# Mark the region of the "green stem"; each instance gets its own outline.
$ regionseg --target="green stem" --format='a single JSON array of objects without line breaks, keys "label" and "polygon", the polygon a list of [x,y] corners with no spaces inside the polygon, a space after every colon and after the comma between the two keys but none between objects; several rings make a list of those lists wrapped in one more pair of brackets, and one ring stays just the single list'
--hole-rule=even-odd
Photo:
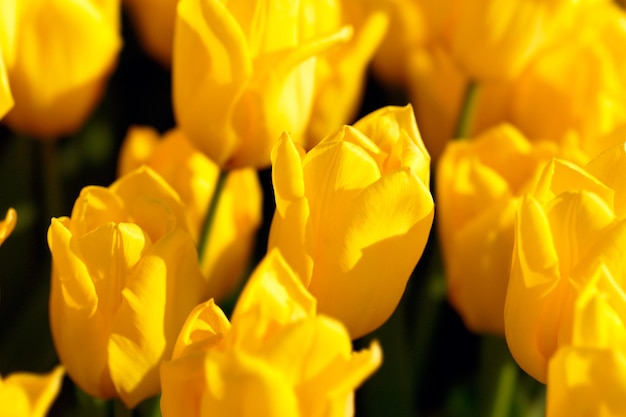
[{"label": "green stem", "polygon": [[112,417],[132,417],[133,415],[133,410],[128,409],[121,401],[116,399],[117,400],[112,400],[112,408],[111,406],[112,412]]},{"label": "green stem", "polygon": [[507,417],[511,415],[519,373],[519,368],[510,354],[504,338],[493,336],[483,336],[482,344],[481,371],[481,385],[484,389],[482,395],[484,412],[481,415],[493,417]]},{"label": "green stem", "polygon": [[198,252],[200,264],[204,261],[204,257],[207,252],[207,248],[210,240],[210,235],[220,198],[225,186],[229,171],[225,171],[221,170],[217,179],[214,191],[210,201],[199,239]]},{"label": "green stem", "polygon": [[472,132],[472,125],[474,120],[479,89],[479,84],[475,81],[471,80],[467,83],[460,109],[459,117],[457,123],[454,133],[454,139],[463,139],[468,137]]}]

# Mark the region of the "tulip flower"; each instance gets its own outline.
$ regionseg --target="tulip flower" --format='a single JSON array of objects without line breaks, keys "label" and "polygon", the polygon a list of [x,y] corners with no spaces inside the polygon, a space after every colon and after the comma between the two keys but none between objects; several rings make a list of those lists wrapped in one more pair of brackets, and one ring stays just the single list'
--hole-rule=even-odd
[{"label": "tulip flower", "polygon": [[609,134],[617,127],[626,123],[626,94],[622,86],[626,83],[626,59],[623,53],[623,46],[626,41],[626,13],[615,4],[599,4],[580,17],[574,27],[565,34],[565,41],[557,43],[534,58],[529,64],[527,69],[514,84],[514,89],[511,99],[511,121],[516,125],[531,139],[553,138],[558,141],[573,135],[577,138],[580,148],[593,157],[608,147],[599,137]]},{"label": "tulip flower", "polygon": [[171,66],[174,31],[174,25],[178,0],[123,0],[123,2],[129,12],[131,18],[139,40],[146,51],[156,60],[164,66],[169,68]]},{"label": "tulip flower", "polygon": [[12,208],[8,208],[4,221],[0,221],[0,247],[13,231],[15,227],[17,220],[17,212]]},{"label": "tulip flower", "polygon": [[[230,171],[219,200],[219,204],[205,251],[202,255],[202,271],[209,284],[208,295],[220,301],[238,285],[247,267],[256,237],[256,232],[261,222],[262,195],[256,172],[253,168]],[[219,173],[219,167],[213,162],[194,148],[179,129],[167,132],[161,140],[155,129],[135,127],[130,130],[120,152],[118,174],[121,176],[144,164],[148,165],[164,178],[176,191],[184,204],[194,240],[198,242],[201,238],[200,234]]]},{"label": "tulip flower", "polygon": [[12,374],[4,378],[0,377],[0,403],[2,406],[0,409],[0,417],[45,417],[49,409],[56,398],[61,388],[64,371],[63,367],[57,366],[54,370],[47,374],[42,375],[22,372]]},{"label": "tulip flower", "polygon": [[527,190],[543,168],[559,150],[556,144],[546,142],[531,144],[513,126],[505,124],[494,127],[470,141],[457,141],[449,143],[438,164],[436,180],[438,209],[437,219],[446,275],[448,300],[464,320],[465,325],[474,332],[504,334],[504,305],[513,248],[515,215],[520,196]]},{"label": "tulip flower", "polygon": [[573,164],[557,159],[546,167],[534,191],[528,194],[521,203],[517,217],[514,247],[511,270],[505,305],[505,333],[509,347],[514,358],[525,371],[541,382],[545,382],[548,362],[558,349],[563,346],[571,329],[575,296],[596,273],[598,263],[603,265],[613,276],[623,276],[622,256],[626,246],[626,219],[617,216],[614,203],[616,191],[583,169]]},{"label": "tulip flower", "polygon": [[605,266],[599,265],[594,276],[585,286],[575,300],[571,335],[565,343],[550,360],[547,381],[547,417],[563,416],[580,417],[591,416],[623,416],[626,412],[626,406],[623,399],[626,394],[626,335],[626,297],[620,277],[613,276]]},{"label": "tulip flower", "polygon": [[180,0],[175,28],[173,59],[173,101],[176,120],[191,142],[219,165],[228,169],[246,166],[265,167],[270,164],[270,151],[282,132],[287,130],[302,141],[313,105],[316,73],[315,57],[337,44],[349,39],[351,32],[346,26],[332,33],[317,33],[315,29],[325,17],[315,14],[316,9],[304,1],[258,0],[252,3],[237,1],[224,4],[218,0]]},{"label": "tulip flower", "polygon": [[388,17],[383,11],[375,8],[365,9],[357,2],[344,0],[324,1],[326,2],[311,1],[317,16],[324,16],[314,28],[319,33],[330,33],[340,30],[343,25],[350,25],[353,29],[353,37],[347,42],[337,44],[326,53],[320,55],[316,58],[313,105],[304,140],[301,143],[305,149],[310,149],[316,144],[330,131],[353,120],[361,100],[365,72],[387,29]]},{"label": "tulip flower", "polygon": [[411,107],[388,107],[377,110],[351,126],[346,126],[329,135],[307,154],[285,133],[274,149],[272,177],[277,206],[270,231],[269,248],[278,248],[318,301],[319,311],[343,321],[354,339],[370,332],[386,321],[397,305],[410,275],[424,249],[433,220],[433,200],[429,190],[430,158],[421,140]]},{"label": "tulip flower", "polygon": [[163,386],[161,410],[164,417],[186,416],[195,417],[214,415],[227,416],[353,416],[353,390],[381,364],[381,350],[375,341],[368,349],[353,353],[349,335],[341,323],[327,317],[315,315],[315,300],[307,291],[277,250],[268,254],[251,277],[236,305],[231,324],[212,300],[198,306],[190,315],[179,337],[172,361],[164,362],[161,368]]},{"label": "tulip flower", "polygon": [[11,27],[0,33],[0,43],[15,104],[3,121],[16,131],[44,139],[50,139],[69,134],[80,128],[100,98],[107,78],[114,66],[121,43],[119,31],[119,0],[103,0],[99,1],[83,0],[25,0],[16,2],[13,8],[5,5],[3,12],[11,11],[13,19],[7,15],[4,20],[13,20]]},{"label": "tulip flower", "polygon": [[195,245],[189,233],[183,206],[178,196],[160,177],[148,168],[141,168],[124,176],[107,188],[94,186],[84,187],[74,206],[71,217],[52,218],[48,239],[53,262],[49,310],[52,334],[59,358],[76,384],[90,395],[101,398],[120,398],[130,409],[144,399],[157,394],[160,390],[159,367],[161,360],[170,357],[178,334],[189,312],[206,297],[206,283],[199,269]]}]

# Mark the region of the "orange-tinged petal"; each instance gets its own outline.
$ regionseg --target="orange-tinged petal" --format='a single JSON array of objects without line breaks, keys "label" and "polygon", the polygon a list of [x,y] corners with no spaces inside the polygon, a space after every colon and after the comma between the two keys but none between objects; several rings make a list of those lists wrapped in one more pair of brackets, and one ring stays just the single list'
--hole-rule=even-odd
[{"label": "orange-tinged petal", "polygon": [[[0,121],[6,113],[13,107],[14,103],[13,96],[12,96],[7,77],[5,64],[2,56],[0,53]],[[0,47],[0,52],[2,49]]]},{"label": "orange-tinged petal", "polygon": [[4,242],[10,235],[13,231],[17,222],[17,213],[14,208],[9,208],[5,216],[4,220],[0,221],[0,247]]},{"label": "orange-tinged petal", "polygon": [[[156,242],[127,277],[126,285],[121,293],[122,301],[115,317],[108,346],[109,367],[114,385],[122,400],[131,409],[142,400],[157,394],[160,388],[158,367],[161,361],[171,356],[177,336],[188,314],[194,306],[204,298],[205,281],[197,268],[197,257],[194,244],[189,235],[180,229],[176,229]],[[186,284],[182,287],[177,282],[183,276]]]},{"label": "orange-tinged petal", "polygon": [[47,374],[17,373],[12,374],[4,378],[0,378],[0,403],[3,407],[0,411],[0,416],[5,417],[45,417],[58,394],[61,388],[63,376],[65,372],[62,366],[58,366]]}]

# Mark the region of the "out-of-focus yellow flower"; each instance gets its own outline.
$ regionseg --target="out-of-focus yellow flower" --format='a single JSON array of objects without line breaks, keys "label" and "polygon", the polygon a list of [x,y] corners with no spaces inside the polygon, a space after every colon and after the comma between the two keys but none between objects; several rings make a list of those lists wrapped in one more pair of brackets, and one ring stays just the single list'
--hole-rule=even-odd
[{"label": "out-of-focus yellow flower", "polygon": [[[257,230],[261,223],[262,193],[255,169],[248,168],[230,171],[222,192],[206,250],[202,257],[201,269],[209,284],[208,294],[217,300],[224,298],[237,286],[245,271],[253,248]],[[118,175],[122,176],[143,164],[148,165],[160,175],[176,190],[185,206],[185,210],[190,222],[192,235],[198,243],[210,199],[214,191],[220,168],[213,162],[193,147],[179,129],[170,131],[161,139],[157,131],[148,127],[135,127],[130,130],[120,152]]]},{"label": "out-of-focus yellow flower", "polygon": [[14,103],[13,97],[11,93],[7,78],[6,69],[2,55],[0,54],[0,119],[11,109]]},{"label": "out-of-focus yellow flower", "polygon": [[626,405],[623,400],[626,393],[626,298],[620,276],[613,276],[605,266],[599,265],[595,275],[578,295],[574,304],[573,325],[571,335],[565,346],[560,348],[550,360],[547,381],[547,417],[567,416],[576,417],[597,416],[618,417],[626,414]]},{"label": "out-of-focus yellow flower", "polygon": [[319,311],[341,320],[348,328],[352,337],[357,338],[375,329],[387,320],[399,301],[408,279],[424,248],[433,220],[433,200],[429,190],[430,158],[421,140],[411,107],[388,107],[377,110],[351,126],[346,126],[325,138],[306,155],[285,133],[273,151],[273,182],[277,207],[270,231],[269,248],[278,247],[318,301]]},{"label": "out-of-focus yellow flower", "polygon": [[17,220],[17,212],[12,208],[8,208],[4,221],[0,221],[0,247],[14,230]]},{"label": "out-of-focus yellow flower", "polygon": [[0,417],[45,417],[50,407],[60,391],[64,372],[63,366],[57,366],[54,370],[47,374],[42,375],[22,372],[12,374],[4,378],[0,377],[0,410]]},{"label": "out-of-focus yellow flower", "polygon": [[[410,53],[408,59],[409,83],[409,94],[416,109],[416,118],[425,144],[436,164],[447,142],[455,137],[456,131],[469,78],[456,66],[447,50],[436,44],[423,48],[419,48]],[[467,133],[471,138],[484,131],[507,120],[511,85],[500,80],[481,81],[475,104],[475,110],[470,128]]]},{"label": "out-of-focus yellow flower", "polygon": [[327,317],[315,315],[315,301],[279,253],[275,250],[270,252],[254,273],[245,288],[234,311],[231,326],[219,308],[211,301],[198,306],[190,315],[179,337],[172,361],[163,363],[161,370],[163,385],[161,410],[164,417],[182,416],[195,417],[214,415],[227,416],[353,416],[353,390],[381,365],[382,356],[379,345],[374,341],[368,350],[353,353],[349,334],[340,323]]},{"label": "out-of-focus yellow flower", "polygon": [[332,33],[341,29],[342,25],[350,25],[353,29],[354,34],[348,42],[338,44],[328,50],[328,52],[317,57],[315,72],[315,82],[314,101],[305,138],[302,142],[304,148],[309,149],[319,142],[328,132],[353,120],[361,100],[365,72],[372,57],[386,32],[388,21],[387,15],[379,8],[364,9],[360,3],[348,0],[321,1],[310,1],[311,15],[325,17],[310,25],[312,37],[317,33]]},{"label": "out-of-focus yellow flower", "polygon": [[457,141],[449,143],[438,164],[436,180],[437,220],[446,273],[448,298],[471,331],[504,334],[504,305],[513,248],[515,215],[519,197],[527,190],[543,168],[558,151],[556,144],[546,142],[531,144],[513,126],[504,124],[494,127],[470,141]]},{"label": "out-of-focus yellow flower", "polygon": [[[606,185],[602,176],[596,177],[578,166],[559,160],[554,160],[543,172],[535,190],[524,198],[518,213],[511,271],[505,306],[505,333],[510,350],[519,365],[529,374],[542,382],[546,380],[547,363],[557,350],[567,342],[572,327],[573,305],[576,295],[595,274],[599,263],[613,276],[624,276],[623,254],[626,249],[626,222],[623,209],[615,205],[615,201],[623,201],[624,196],[616,197],[619,193],[623,193],[624,187],[613,189]],[[614,154],[608,153],[599,156],[593,163],[602,165],[610,163]],[[605,172],[612,171],[604,167]]]},{"label": "out-of-focus yellow flower", "polygon": [[623,46],[626,42],[626,13],[614,4],[601,4],[584,13],[572,30],[566,32],[568,36],[565,41],[556,43],[533,59],[527,69],[514,84],[514,90],[510,100],[512,104],[510,120],[516,125],[531,139],[541,139],[548,138],[560,140],[572,134],[578,137],[579,146],[592,157],[605,149],[604,144],[598,138],[611,132],[617,127],[626,123],[626,93],[623,87],[626,83],[626,58],[623,53]]},{"label": "out-of-focus yellow flower", "polygon": [[56,349],[71,378],[88,394],[102,398],[119,397],[130,409],[142,400],[158,393],[160,389],[159,364],[162,359],[170,357],[177,336],[189,312],[206,297],[206,283],[199,269],[195,246],[186,226],[187,219],[178,196],[158,175],[148,168],[141,168],[126,175],[107,188],[90,186],[83,189],[72,210],[72,216],[53,219],[48,232],[48,240],[53,260],[50,306],[51,329]]},{"label": "out-of-focus yellow flower", "polygon": [[408,66],[407,59],[409,52],[424,45],[427,41],[429,32],[427,23],[424,19],[423,13],[416,0],[363,0],[359,2],[362,8],[369,9],[383,9],[388,15],[390,20],[389,27],[374,57],[372,64],[375,74],[389,84],[396,85],[407,85],[410,79],[410,75],[407,71]]},{"label": "out-of-focus yellow flower", "polygon": [[166,67],[171,67],[175,19],[178,0],[123,0],[124,4],[128,9],[140,42],[146,51],[161,64]]},{"label": "out-of-focus yellow flower", "polygon": [[306,1],[286,0],[257,0],[252,4],[242,1],[223,3],[218,0],[180,0],[175,29],[173,67],[173,100],[177,122],[193,144],[222,167],[231,168],[246,166],[264,167],[269,165],[271,148],[283,131],[289,131],[301,141],[309,120],[314,98],[316,70],[316,56],[340,42],[348,41],[351,32],[347,26],[331,33],[319,33],[314,30],[325,17],[313,13],[316,9]]},{"label": "out-of-focus yellow flower", "polygon": [[454,60],[471,79],[480,80],[513,78],[523,70],[529,59],[557,35],[557,30],[563,26],[562,20],[570,20],[580,6],[578,0],[554,0],[544,1],[514,0],[505,2],[497,0],[453,0],[441,2],[444,5],[430,6],[425,10],[447,8],[448,15],[440,37],[449,48]]},{"label": "out-of-focus yellow flower", "polygon": [[81,127],[101,95],[108,75],[113,69],[121,42],[119,34],[119,0],[20,0],[12,7],[2,8],[3,12],[11,11],[13,19],[7,16],[1,21],[13,20],[10,28],[0,32],[0,43],[15,104],[4,120],[12,129],[44,139],[54,138],[71,133]]}]

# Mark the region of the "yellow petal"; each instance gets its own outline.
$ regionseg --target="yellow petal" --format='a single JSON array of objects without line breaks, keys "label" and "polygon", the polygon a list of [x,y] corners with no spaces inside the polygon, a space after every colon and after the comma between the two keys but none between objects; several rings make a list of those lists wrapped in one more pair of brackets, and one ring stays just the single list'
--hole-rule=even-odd
[{"label": "yellow petal", "polygon": [[17,212],[12,208],[8,208],[4,221],[0,221],[0,247],[14,230],[17,220]]},{"label": "yellow petal", "polygon": [[[504,309],[505,331],[508,346],[513,356],[522,369],[540,381],[545,381],[546,377],[547,360],[554,350],[557,334],[554,321],[559,319],[548,314],[544,318],[544,310],[550,302],[557,302],[548,298],[557,287],[561,278],[559,268],[559,262],[547,217],[538,202],[531,197],[525,197],[521,204],[516,223],[516,235],[511,270]],[[557,303],[553,308],[558,309],[561,305]]]},{"label": "yellow petal", "polygon": [[128,131],[120,149],[117,171],[117,176],[120,177],[128,173],[142,165],[148,163],[152,154],[159,141],[159,134],[157,130],[151,127],[143,126],[132,126]]},{"label": "yellow petal", "polygon": [[[315,315],[316,300],[306,289],[300,279],[286,262],[278,249],[273,249],[257,267],[250,278],[239,298],[231,320],[236,345],[252,349],[261,343],[281,326],[296,320]],[[249,347],[245,342],[249,340]]]},{"label": "yellow petal", "polygon": [[615,192],[615,211],[617,215],[622,215],[626,213],[626,184],[623,180],[626,176],[626,144],[620,144],[620,145],[609,148],[591,161],[585,168],[591,174],[601,181],[609,188]]},{"label": "yellow petal", "polygon": [[179,196],[163,178],[148,167],[142,166],[114,182],[109,188],[112,193],[116,194],[123,203],[127,213],[127,220],[140,226],[150,237],[154,241],[176,227],[188,231],[190,226]]},{"label": "yellow petal", "polygon": [[172,355],[172,360],[178,359],[179,357],[186,356],[193,352],[200,350],[207,350],[219,343],[230,329],[230,323],[221,309],[211,300],[198,305],[189,315],[178,336]]},{"label": "yellow petal", "polygon": [[46,374],[16,373],[10,375],[4,379],[0,378],[0,402],[2,405],[1,416],[12,417],[45,417],[58,394],[61,388],[63,376],[65,372],[62,366],[58,366],[53,370]]},{"label": "yellow petal", "polygon": [[304,150],[294,142],[286,131],[280,138],[274,148],[272,154],[272,179],[274,186],[277,210],[283,214],[288,203],[304,197],[304,187],[302,165],[302,159],[304,156]]},{"label": "yellow petal", "polygon": [[407,281],[425,246],[433,220],[434,210],[432,197],[429,191],[415,174],[406,168],[387,175],[365,189],[338,214],[329,210],[328,215],[337,217],[335,229],[327,231],[327,236],[319,237],[312,280],[309,289],[318,300],[318,311],[339,319],[346,325],[352,338],[357,338],[379,327],[393,312],[404,290]]},{"label": "yellow petal", "polygon": [[119,223],[130,220],[128,214],[124,206],[124,202],[109,189],[97,186],[87,186],[81,190],[81,192],[73,207],[71,217],[73,221],[70,224],[70,230],[74,236],[79,237],[107,222]]},{"label": "yellow petal", "polygon": [[133,408],[142,400],[157,394],[160,386],[159,375],[159,365],[161,361],[171,356],[177,337],[188,314],[205,296],[205,282],[198,268],[195,246],[189,235],[179,228],[155,242],[150,251],[143,256],[139,263],[127,277],[126,285],[121,294],[122,300],[114,321],[108,346],[108,363],[114,385],[122,400],[129,408]]},{"label": "yellow petal", "polygon": [[4,60],[0,53],[0,121],[6,113],[13,107],[14,103],[13,97],[8,82]]},{"label": "yellow petal", "polygon": [[244,34],[233,16],[220,1],[183,0],[179,2],[174,41],[173,80],[173,101],[177,121],[194,145],[218,164],[224,165],[238,145],[230,124],[234,107],[252,73],[252,64]]},{"label": "yellow petal", "polygon": [[112,398],[115,392],[111,382],[107,364],[106,344],[109,336],[107,318],[98,312],[98,299],[95,286],[89,274],[87,267],[82,260],[68,228],[69,218],[53,219],[48,234],[48,242],[52,255],[52,272],[49,308],[51,329],[56,350],[70,377],[88,394],[102,398]]}]

